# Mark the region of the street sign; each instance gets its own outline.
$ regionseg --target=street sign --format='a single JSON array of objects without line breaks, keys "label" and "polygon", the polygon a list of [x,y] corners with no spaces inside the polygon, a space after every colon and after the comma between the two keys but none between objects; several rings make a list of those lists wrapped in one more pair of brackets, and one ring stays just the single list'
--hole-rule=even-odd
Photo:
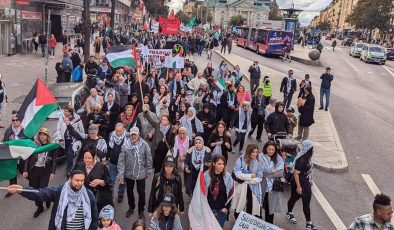
[{"label": "street sign", "polygon": [[30,5],[30,1],[28,0],[15,0],[15,4],[18,5],[29,6]]}]

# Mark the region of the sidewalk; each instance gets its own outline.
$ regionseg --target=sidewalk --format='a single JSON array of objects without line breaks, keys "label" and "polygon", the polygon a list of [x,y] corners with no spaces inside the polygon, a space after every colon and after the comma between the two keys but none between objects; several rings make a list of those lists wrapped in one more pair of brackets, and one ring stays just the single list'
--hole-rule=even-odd
[{"label": "sidewalk", "polygon": [[313,50],[312,49],[310,46],[301,47],[300,45],[295,44],[294,46],[294,50],[292,50],[290,54],[292,59],[293,60],[307,65],[318,66],[323,66],[321,60],[316,60],[314,61],[309,58],[309,52]]},{"label": "sidewalk", "polygon": [[[332,172],[336,172],[338,173],[347,171],[348,167],[348,163],[338,135],[330,111],[318,110],[318,106],[315,106],[314,118],[315,122],[310,128],[309,139],[315,143],[313,160],[316,167],[324,171]],[[263,75],[269,75],[273,86],[273,97],[282,100],[283,96],[278,90],[282,79],[285,75],[285,73],[278,72],[265,66],[260,65]],[[249,80],[248,67],[254,63],[250,60],[249,60],[233,54],[221,54],[219,50],[215,50],[216,53],[232,65],[238,64],[248,80]],[[313,92],[317,104],[320,100],[320,88],[317,86],[313,86]],[[296,95],[293,99],[292,107],[296,108]],[[293,132],[297,134],[297,127]]]}]

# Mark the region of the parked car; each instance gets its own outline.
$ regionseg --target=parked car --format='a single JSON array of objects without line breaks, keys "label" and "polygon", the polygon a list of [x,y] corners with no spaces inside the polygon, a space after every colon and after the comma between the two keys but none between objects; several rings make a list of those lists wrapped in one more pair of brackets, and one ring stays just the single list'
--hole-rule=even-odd
[{"label": "parked car", "polygon": [[364,44],[362,52],[360,58],[360,60],[364,61],[366,63],[370,63],[370,62],[374,63],[383,64],[384,65],[386,61],[386,55],[385,50],[382,46],[371,44]]},{"label": "parked car", "polygon": [[386,48],[386,56],[387,60],[394,60],[394,48]]},{"label": "parked car", "polygon": [[353,38],[344,38],[341,43],[341,45],[346,46],[350,46],[353,42]]},{"label": "parked car", "polygon": [[364,43],[353,42],[351,45],[350,52],[349,50],[349,55],[353,57],[360,57],[361,55],[361,53],[363,49]]}]

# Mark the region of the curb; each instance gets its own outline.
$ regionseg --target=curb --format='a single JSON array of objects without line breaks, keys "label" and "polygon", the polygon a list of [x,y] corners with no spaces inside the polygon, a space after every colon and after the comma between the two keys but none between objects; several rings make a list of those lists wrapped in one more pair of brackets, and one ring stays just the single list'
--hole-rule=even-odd
[{"label": "curb", "polygon": [[[347,172],[349,167],[348,162],[341,143],[330,111],[329,110],[328,117],[328,118],[335,142],[337,146],[337,150],[340,159],[337,164],[324,162],[318,162],[314,161],[314,166],[318,169],[322,171],[333,173],[343,173]],[[215,50],[216,54],[226,61],[229,65],[234,66],[234,64],[227,60],[226,56],[220,54],[219,51]],[[249,81],[250,79],[245,74],[245,78]],[[311,60],[310,60],[300,59],[306,61],[315,62]],[[321,61],[318,61],[320,65],[321,65]],[[266,67],[270,69],[272,68]],[[320,88],[319,86],[316,87]]]},{"label": "curb", "polygon": [[308,65],[315,66],[323,66],[320,60],[310,60],[291,55],[292,60]]}]

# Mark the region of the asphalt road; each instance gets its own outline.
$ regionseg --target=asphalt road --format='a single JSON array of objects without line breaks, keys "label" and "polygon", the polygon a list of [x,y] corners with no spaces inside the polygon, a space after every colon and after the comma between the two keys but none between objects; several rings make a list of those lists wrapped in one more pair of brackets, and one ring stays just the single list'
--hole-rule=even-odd
[{"label": "asphalt road", "polygon": [[[315,171],[315,182],[324,196],[346,226],[357,216],[371,212],[372,194],[360,174],[369,174],[380,189],[389,195],[394,197],[393,184],[389,177],[394,174],[390,163],[393,162],[392,150],[394,146],[392,139],[394,135],[392,114],[394,114],[393,95],[390,89],[393,89],[394,79],[390,71],[382,66],[370,64],[366,64],[348,56],[346,48],[341,48],[334,52],[325,48],[322,58],[324,64],[332,67],[334,76],[330,109],[343,146],[349,162],[349,172],[341,174],[337,174]],[[4,79],[11,90],[10,100],[16,104],[29,90],[34,79],[38,74],[43,72],[43,59],[33,55],[22,57],[1,58],[0,66]],[[2,230],[21,230],[25,229],[40,230],[47,228],[50,212],[46,210],[39,218],[33,219],[34,203],[16,195],[8,199],[0,198],[0,220]],[[309,73],[314,84],[320,84],[319,76],[324,72],[324,68],[308,66],[294,61],[288,64],[276,59],[264,57],[238,47],[233,47],[233,53],[251,60],[257,60],[264,65],[282,72],[287,72],[290,68],[294,70],[297,77],[303,77],[304,73]],[[290,193],[286,190],[281,197],[283,213],[275,215],[275,224],[285,229],[304,229],[304,218],[302,212],[302,205],[299,201],[294,209],[299,225],[289,225],[285,219],[286,203]],[[313,220],[320,229],[335,229],[330,219],[313,196],[311,206]],[[122,229],[131,229],[132,222],[136,219],[136,214],[129,218],[124,217],[127,207],[126,200],[121,204],[115,204],[116,214],[116,221],[121,225]],[[49,183],[53,185],[65,183],[64,164],[58,168],[55,179]],[[194,56],[200,70],[206,66],[205,56],[200,57]],[[231,155],[227,171],[231,171],[237,155]],[[226,224],[226,229],[231,229],[234,222],[233,214]],[[184,227],[188,226],[187,212],[181,217]],[[213,65],[218,66],[221,60],[214,53]],[[146,185],[146,195],[148,199],[151,180]],[[27,181],[23,178],[19,178],[20,183],[26,185]],[[387,63],[388,67],[394,68],[394,63]],[[8,182],[1,182],[0,186],[7,186]],[[246,143],[255,142],[254,139],[248,139]],[[185,196],[187,207],[190,199]],[[49,64],[53,68],[55,60]],[[54,80],[53,70],[50,80]],[[0,191],[1,198],[5,193]],[[29,60],[30,64],[24,64]]]}]

